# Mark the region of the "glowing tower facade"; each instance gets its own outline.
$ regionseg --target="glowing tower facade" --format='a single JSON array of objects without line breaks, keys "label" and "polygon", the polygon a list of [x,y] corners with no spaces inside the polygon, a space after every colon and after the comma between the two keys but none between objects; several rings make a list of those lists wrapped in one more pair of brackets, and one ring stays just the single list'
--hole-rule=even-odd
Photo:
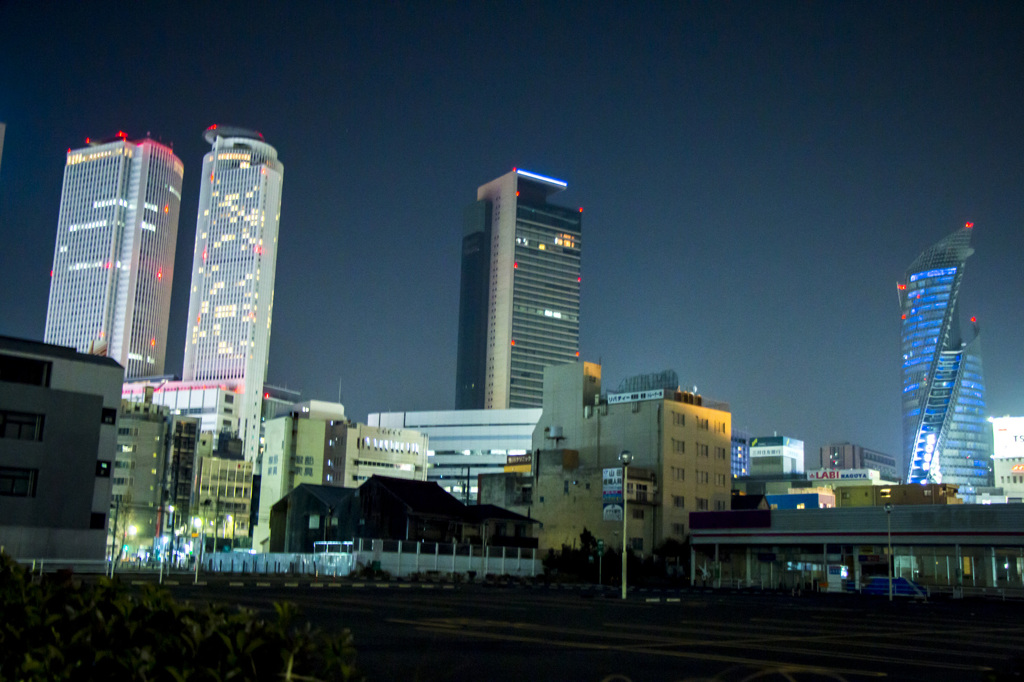
[{"label": "glowing tower facade", "polygon": [[959,486],[961,498],[973,502],[977,488],[988,484],[989,439],[985,417],[984,383],[978,329],[973,325],[973,337],[968,343],[961,333],[958,299],[966,260],[974,251],[970,246],[973,223],[968,224],[923,252],[910,266],[898,288],[902,317],[901,345],[902,359],[902,404],[904,445],[908,466],[907,481],[919,483],[949,483]]},{"label": "glowing tower facade", "polygon": [[235,402],[245,457],[252,462],[259,453],[261,402],[269,355],[283,171],[275,149],[264,141],[259,133],[232,127],[212,126],[203,135],[213,148],[204,158],[197,223],[183,372],[183,381],[227,385],[242,397],[241,405]]},{"label": "glowing tower facade", "polygon": [[563,181],[516,169],[478,188],[477,201],[466,209],[463,241],[456,385],[456,409],[497,409],[541,407],[543,392],[543,370],[548,366],[579,361],[581,211],[548,203],[547,197],[568,187]]},{"label": "glowing tower facade", "polygon": [[183,172],[183,165],[168,147],[149,139],[130,141],[120,132],[118,137],[67,152],[44,336],[45,343],[72,347],[81,352],[108,356],[125,367],[126,378],[163,374]]}]

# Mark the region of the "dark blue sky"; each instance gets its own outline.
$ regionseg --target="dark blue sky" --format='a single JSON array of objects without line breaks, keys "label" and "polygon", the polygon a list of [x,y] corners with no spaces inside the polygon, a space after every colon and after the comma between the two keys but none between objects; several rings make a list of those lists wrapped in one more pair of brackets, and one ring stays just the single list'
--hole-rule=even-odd
[{"label": "dark blue sky", "polygon": [[558,201],[583,208],[582,358],[603,363],[606,388],[629,375],[675,368],[684,384],[732,405],[735,427],[802,438],[811,452],[828,440],[848,440],[896,454],[900,446],[899,312],[895,284],[919,251],[971,220],[977,232],[962,291],[962,314],[980,318],[990,413],[1024,415],[1024,125],[1024,6],[1020,3],[847,2],[583,3],[58,3],[0,2],[0,120],[8,124],[0,181],[0,334],[42,339],[65,150],[120,130],[170,142],[186,167],[167,355],[168,371],[180,373],[204,130],[212,122],[256,128],[278,149],[285,171],[269,380],[314,398],[337,399],[339,384],[350,417],[383,410],[449,409],[453,406],[462,210],[482,184],[518,166],[569,181]]}]

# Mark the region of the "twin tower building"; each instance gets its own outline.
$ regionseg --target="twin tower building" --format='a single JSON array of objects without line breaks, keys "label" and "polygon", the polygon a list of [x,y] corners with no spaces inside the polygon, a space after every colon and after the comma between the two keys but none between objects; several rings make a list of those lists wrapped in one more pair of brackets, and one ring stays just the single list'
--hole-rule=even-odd
[{"label": "twin tower building", "polygon": [[[44,336],[43,341],[113,358],[125,368],[126,379],[163,376],[184,165],[170,148],[149,138],[131,142],[123,132],[111,139],[87,142],[88,146],[67,153]],[[268,359],[283,174],[276,152],[256,131],[213,125],[203,135],[212,147],[204,158],[198,210],[182,381],[228,387],[242,398],[237,406],[238,430],[251,458],[258,444],[262,393]]]},{"label": "twin tower building", "polygon": [[[112,358],[125,367],[125,380],[163,378],[165,387],[180,391],[215,387],[233,392],[233,412],[246,459],[256,459],[271,330],[283,173],[276,150],[256,131],[213,125],[204,134],[212,149],[204,156],[198,208],[182,381],[164,376],[168,325],[184,165],[170,148],[149,138],[133,142],[123,133],[67,153],[44,336],[44,342]],[[548,196],[567,187],[563,181],[516,169],[478,189],[478,200],[467,209],[463,247],[455,407],[461,409],[541,406],[543,367],[579,359],[581,211],[548,203]],[[204,423],[204,429],[235,428],[233,424]]]}]

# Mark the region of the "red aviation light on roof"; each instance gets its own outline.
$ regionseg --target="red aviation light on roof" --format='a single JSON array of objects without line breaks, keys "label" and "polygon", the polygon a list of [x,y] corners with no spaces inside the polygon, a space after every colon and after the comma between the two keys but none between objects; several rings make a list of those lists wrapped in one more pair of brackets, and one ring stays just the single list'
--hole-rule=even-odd
[{"label": "red aviation light on roof", "polygon": [[157,273],[157,277],[158,281],[161,280],[162,280],[162,268],[159,268]]},{"label": "red aviation light on roof", "polygon": [[119,130],[116,136],[117,137],[122,139],[126,139],[127,137],[126,133],[123,133],[125,132]]},{"label": "red aviation light on roof", "polygon": [[511,340],[511,344],[512,346],[516,345],[516,343],[514,339]]},{"label": "red aviation light on roof", "polygon": [[897,287],[900,291],[906,290],[906,284],[898,284]]},{"label": "red aviation light on roof", "polygon": [[54,270],[51,269],[50,273],[50,277],[52,278],[54,274]]},{"label": "red aviation light on roof", "polygon": [[583,207],[579,207],[579,212],[582,213],[583,211]]},{"label": "red aviation light on roof", "polygon": [[156,339],[155,338],[151,338],[151,347],[155,347],[156,343]]},{"label": "red aviation light on roof", "polygon": [[265,393],[264,396],[264,398],[270,398],[269,393]]},{"label": "red aviation light on roof", "polygon": [[165,204],[164,211],[165,214],[169,213],[169,204]]},{"label": "red aviation light on roof", "polygon": [[965,224],[965,228],[969,228],[967,229],[973,228],[974,224],[973,222],[968,222]]},{"label": "red aviation light on roof", "polygon": [[970,320],[972,324],[977,322],[977,318],[974,316],[973,315],[970,319]]}]

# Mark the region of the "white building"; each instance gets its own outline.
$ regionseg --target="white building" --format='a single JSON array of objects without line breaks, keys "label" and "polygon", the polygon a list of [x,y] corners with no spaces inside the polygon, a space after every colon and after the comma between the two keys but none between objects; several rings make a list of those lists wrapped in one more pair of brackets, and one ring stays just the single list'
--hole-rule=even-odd
[{"label": "white building", "polygon": [[219,384],[212,382],[207,384],[156,379],[148,379],[122,384],[122,399],[132,402],[140,403],[146,400],[147,388],[153,389],[151,399],[154,404],[168,407],[172,414],[192,417],[199,419],[199,431],[216,434],[227,433],[236,434],[238,430],[238,417],[241,386],[239,382]]},{"label": "white building", "polygon": [[802,440],[781,436],[757,437],[751,439],[749,448],[750,460],[750,471],[752,476],[804,473],[804,444]]},{"label": "white building", "polygon": [[534,430],[542,414],[542,408],[518,408],[514,409],[399,412],[369,414],[367,420],[369,425],[398,429],[412,429],[429,437],[427,480],[436,482],[447,492],[468,505],[478,501],[478,475],[513,471],[530,472],[530,464],[517,464],[520,460],[525,461],[531,450]]},{"label": "white building", "polygon": [[579,361],[580,266],[582,210],[548,203],[549,196],[567,188],[566,182],[520,169],[516,169],[478,188],[477,201],[467,209],[462,252],[456,382],[456,409],[498,409],[539,407],[542,403],[544,367]]},{"label": "white building", "polygon": [[44,336],[45,342],[113,358],[124,367],[126,378],[163,373],[183,171],[183,165],[168,147],[149,139],[130,141],[121,132],[117,138],[67,152]]},{"label": "white building", "polygon": [[198,213],[182,380],[186,382],[237,382],[238,400],[235,406],[246,460],[255,461],[259,452],[261,401],[269,354],[283,171],[275,149],[264,142],[261,134],[237,128],[214,125],[203,135],[213,148],[204,158]]},{"label": "white building", "polygon": [[261,479],[258,523],[253,533],[253,548],[265,550],[268,539],[271,507],[300,484],[355,488],[375,474],[396,478],[426,481],[428,438],[419,432],[403,428],[373,426],[351,422],[346,418],[342,404],[310,400],[295,404],[288,414],[267,421],[265,426],[266,442]]},{"label": "white building", "polygon": [[991,418],[993,433],[993,469],[994,485],[1001,489],[1007,503],[1019,503],[1024,501],[1024,417],[1007,417]]}]

